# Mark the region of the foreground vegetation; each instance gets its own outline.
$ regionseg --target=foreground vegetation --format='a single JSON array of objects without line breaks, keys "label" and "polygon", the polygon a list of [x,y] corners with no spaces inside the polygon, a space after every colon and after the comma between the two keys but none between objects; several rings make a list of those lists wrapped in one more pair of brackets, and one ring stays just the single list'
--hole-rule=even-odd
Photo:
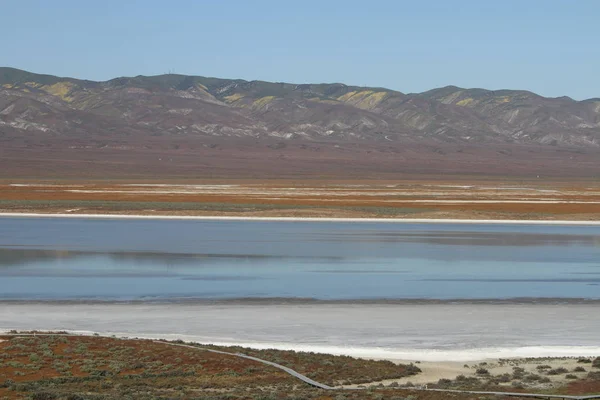
[{"label": "foreground vegetation", "polygon": [[321,383],[333,386],[359,384],[406,377],[418,374],[421,370],[414,365],[399,365],[387,360],[375,361],[355,358],[347,356],[336,356],[328,354],[277,350],[270,349],[266,350],[259,350],[235,346],[229,347],[206,345],[198,345],[201,347],[224,351],[244,354],[272,362],[291,368],[304,375]]},{"label": "foreground vegetation", "polygon": [[[63,336],[57,334],[45,336],[0,336],[0,399],[74,400],[151,399],[279,400],[309,399],[330,400],[359,399],[430,400],[449,399],[498,399],[493,396],[433,392],[402,388],[396,383],[379,383],[382,381],[410,376],[421,372],[415,365],[399,365],[391,362],[357,359],[351,357],[301,352],[225,347],[187,343],[199,349],[168,345],[174,343],[137,339],[125,340],[105,337]],[[212,349],[245,354],[287,366],[317,381],[331,385],[363,384],[367,389],[326,391],[311,387],[281,370],[261,363],[231,355],[213,353],[205,350]],[[586,378],[574,380],[570,386],[560,389],[565,393],[589,393],[600,389],[600,359],[586,359],[582,364],[586,370]],[[438,382],[439,387],[479,390],[499,386],[495,382],[499,377],[488,376],[484,379],[477,380],[458,378],[453,381]],[[549,375],[556,371],[541,369],[540,375]],[[518,378],[527,381],[529,376],[525,374]],[[482,366],[479,375],[486,375]]]},{"label": "foreground vegetation", "polygon": [[[101,337],[70,337],[51,335],[49,336],[1,337],[0,348],[0,399],[30,398],[40,400],[65,399],[182,399],[195,398],[236,399],[319,398],[324,392],[312,388],[281,370],[250,360],[206,351],[166,345],[148,340],[125,340]],[[415,367],[394,364],[387,361],[372,361],[310,353],[282,352],[271,350],[258,351],[238,348],[218,348],[233,353],[243,350],[247,354],[287,365],[315,379],[335,383],[336,377],[345,382],[364,382],[419,373]]]}]

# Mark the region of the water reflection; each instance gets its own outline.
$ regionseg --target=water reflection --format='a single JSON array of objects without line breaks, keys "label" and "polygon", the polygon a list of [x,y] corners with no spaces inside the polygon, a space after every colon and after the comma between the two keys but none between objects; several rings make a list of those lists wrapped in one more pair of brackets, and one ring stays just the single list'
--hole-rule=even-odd
[{"label": "water reflection", "polygon": [[572,245],[593,246],[600,246],[600,236],[568,234],[547,234],[512,232],[508,233],[502,232],[476,232],[454,231],[436,231],[402,232],[392,231],[386,232],[374,231],[372,232],[345,232],[333,234],[321,234],[305,240],[317,241],[326,240],[330,241],[351,242],[403,243],[421,243],[450,246],[516,246],[520,247],[537,246],[568,246]]},{"label": "water reflection", "polygon": [[51,250],[29,249],[6,249],[0,248],[0,266],[14,266],[30,264],[36,262],[74,258],[78,257],[85,256],[85,253],[75,251],[63,250]]},{"label": "water reflection", "polygon": [[[212,263],[221,260],[254,261],[295,258],[304,259],[314,259],[315,257],[306,256],[302,257],[297,256],[291,257],[272,255],[240,254],[193,254],[171,253],[133,252],[105,252],[60,250],[26,249],[0,248],[0,266],[12,266],[25,265],[47,261],[65,260],[86,257],[102,256],[116,262],[133,262],[141,264],[173,265],[182,264],[191,264],[196,265],[206,262]],[[333,261],[344,259],[341,257],[320,257],[318,258]]]},{"label": "water reflection", "polygon": [[600,298],[598,268],[600,227],[520,226],[496,225],[337,223],[281,223],[226,221],[153,221],[58,219],[0,219],[0,299],[155,299],[308,298],[328,300],[363,299],[425,299]]}]

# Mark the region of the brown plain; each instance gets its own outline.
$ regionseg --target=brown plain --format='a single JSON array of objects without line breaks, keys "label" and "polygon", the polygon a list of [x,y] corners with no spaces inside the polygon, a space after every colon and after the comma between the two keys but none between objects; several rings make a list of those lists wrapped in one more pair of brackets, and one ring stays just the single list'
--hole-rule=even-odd
[{"label": "brown plain", "polygon": [[85,214],[93,213],[154,215],[276,217],[339,217],[355,218],[375,217],[384,218],[525,219],[587,221],[600,220],[600,182],[557,180],[553,181],[517,179],[467,179],[459,177],[452,180],[436,180],[429,178],[406,180],[251,180],[222,179],[151,181],[146,180],[96,181],[40,181],[17,179],[0,181],[0,210],[4,212],[29,212]]}]

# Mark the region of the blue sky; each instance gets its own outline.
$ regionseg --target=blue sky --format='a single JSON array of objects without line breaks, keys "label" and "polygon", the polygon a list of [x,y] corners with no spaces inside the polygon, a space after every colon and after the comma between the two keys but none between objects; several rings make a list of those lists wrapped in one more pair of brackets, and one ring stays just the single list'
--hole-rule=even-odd
[{"label": "blue sky", "polygon": [[185,74],[299,83],[340,82],[356,85],[381,86],[411,93],[448,85],[494,89],[527,89],[546,96],[570,96],[576,99],[600,97],[600,47],[597,41],[600,0],[502,0],[427,1],[281,0],[173,0],[169,1],[147,0],[52,0],[1,0],[0,64],[42,73],[104,81],[119,76],[152,75],[170,72]]}]

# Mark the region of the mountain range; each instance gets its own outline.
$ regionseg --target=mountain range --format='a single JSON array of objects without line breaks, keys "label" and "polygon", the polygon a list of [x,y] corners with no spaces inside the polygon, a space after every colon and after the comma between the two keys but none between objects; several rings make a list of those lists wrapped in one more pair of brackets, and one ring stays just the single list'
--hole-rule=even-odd
[{"label": "mountain range", "polygon": [[[110,149],[140,154],[159,150],[172,152],[175,157],[193,155],[192,149],[212,150],[235,149],[243,154],[245,149],[262,161],[261,151],[279,151],[278,158],[315,160],[314,156],[302,157],[303,151],[328,153],[322,159],[352,161],[375,166],[369,171],[385,171],[394,164],[394,157],[377,167],[378,159],[373,153],[393,153],[399,165],[408,165],[422,153],[435,153],[442,172],[444,158],[451,164],[463,160],[494,161],[503,155],[513,157],[517,163],[525,163],[537,153],[552,166],[554,153],[563,170],[589,168],[600,147],[600,98],[576,101],[568,97],[548,98],[523,90],[503,90],[467,89],[451,86],[410,94],[383,88],[350,86],[341,83],[323,84],[298,84],[178,75],[123,77],[101,82],[37,74],[12,68],[0,68],[0,139],[3,148],[22,152],[22,161],[40,158],[40,149],[53,149],[59,153],[76,149],[91,152]],[[585,165],[563,165],[574,156]],[[466,162],[456,173],[473,171]],[[36,175],[34,167],[25,174]],[[432,158],[425,154],[425,164]]]}]

